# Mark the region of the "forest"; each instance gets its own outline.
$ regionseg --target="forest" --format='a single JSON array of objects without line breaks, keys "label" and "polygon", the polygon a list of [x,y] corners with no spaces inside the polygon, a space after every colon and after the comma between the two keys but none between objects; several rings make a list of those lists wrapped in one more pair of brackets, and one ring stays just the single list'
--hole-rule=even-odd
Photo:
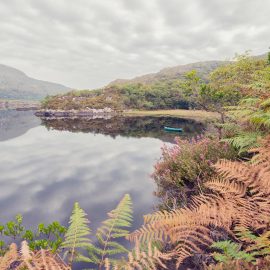
[{"label": "forest", "polygon": [[162,200],[159,210],[144,216],[144,224],[134,231],[129,231],[133,220],[132,211],[132,198],[128,193],[122,198],[96,231],[91,231],[91,213],[86,213],[75,201],[67,228],[56,221],[48,225],[40,223],[34,231],[23,226],[23,217],[19,215],[9,222],[0,225],[0,233],[2,237],[0,244],[0,269],[72,269],[75,262],[85,262],[88,268],[109,270],[156,269],[186,269],[207,270],[270,269],[270,94],[270,52],[266,59],[258,59],[245,55],[240,55],[233,62],[219,67],[210,74],[207,80],[201,79],[195,71],[188,72],[182,80],[162,81],[148,85],[140,84],[120,85],[92,91],[73,91],[67,94],[48,97],[43,101],[43,107],[62,110],[109,107],[120,111],[130,109],[197,109],[216,112],[220,117],[212,122],[216,130],[188,139],[176,138],[175,143],[162,149],[162,155],[155,165],[152,177],[156,184],[156,195]]}]

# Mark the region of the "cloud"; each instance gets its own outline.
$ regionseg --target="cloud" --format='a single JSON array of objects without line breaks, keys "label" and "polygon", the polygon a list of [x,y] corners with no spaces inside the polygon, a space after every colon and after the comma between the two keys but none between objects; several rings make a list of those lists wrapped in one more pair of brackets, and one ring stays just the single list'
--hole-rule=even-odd
[{"label": "cloud", "polygon": [[23,213],[27,225],[36,225],[37,221],[46,223],[56,220],[66,222],[74,202],[78,201],[90,216],[93,228],[103,219],[106,213],[114,207],[125,193],[131,194],[134,204],[135,217],[140,217],[139,222],[141,221],[141,215],[151,211],[156,199],[153,193],[155,186],[154,181],[148,178],[153,169],[153,165],[160,154],[160,148],[163,143],[159,140],[147,138],[143,139],[118,137],[112,142],[112,138],[108,136],[85,133],[72,133],[65,131],[60,132],[52,130],[48,132],[45,127],[39,126],[29,130],[27,134],[2,142],[0,146],[0,151],[6,155],[0,155],[0,166],[1,172],[0,176],[1,194],[0,198],[1,210],[1,217],[3,222],[11,219],[18,213]]},{"label": "cloud", "polygon": [[217,59],[225,59],[249,49],[255,54],[263,53],[268,49],[270,26],[268,22],[268,11],[270,7],[270,2],[261,0],[254,1],[234,0],[223,1],[219,0],[193,0],[189,1],[179,0],[166,1],[162,0],[113,0],[60,0],[56,1],[48,0],[10,0],[0,2],[0,52],[1,62],[25,71],[28,75],[33,77],[62,83],[72,87],[81,88],[93,88],[102,86],[117,78],[128,78],[145,73],[157,71],[162,68],[197,61]]}]

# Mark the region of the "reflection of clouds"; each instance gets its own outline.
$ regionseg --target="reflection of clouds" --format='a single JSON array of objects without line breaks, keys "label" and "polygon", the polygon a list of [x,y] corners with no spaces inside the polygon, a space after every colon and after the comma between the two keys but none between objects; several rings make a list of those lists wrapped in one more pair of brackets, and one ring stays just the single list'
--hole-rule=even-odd
[{"label": "reflection of clouds", "polygon": [[66,221],[74,202],[78,201],[87,212],[94,225],[105,217],[106,212],[113,208],[125,193],[130,193],[134,202],[135,217],[151,211],[155,199],[153,195],[154,184],[149,178],[153,164],[160,154],[161,141],[149,138],[139,139],[118,137],[114,140],[108,136],[54,131],[47,131],[43,126],[32,129],[22,136],[11,140],[0,143],[0,168],[1,172],[0,179],[1,190],[0,194],[1,216],[1,221],[9,219],[19,212],[25,215],[25,222],[35,224],[40,221],[48,222],[54,220]]}]

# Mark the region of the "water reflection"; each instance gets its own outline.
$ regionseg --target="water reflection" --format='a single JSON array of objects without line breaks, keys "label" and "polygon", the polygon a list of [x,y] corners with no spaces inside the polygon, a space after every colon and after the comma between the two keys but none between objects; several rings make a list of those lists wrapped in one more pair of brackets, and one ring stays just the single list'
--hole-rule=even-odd
[{"label": "water reflection", "polygon": [[152,209],[154,200],[152,193],[155,184],[148,178],[155,160],[159,156],[161,143],[159,140],[149,139],[139,140],[120,137],[115,140],[103,135],[94,136],[93,134],[50,131],[39,125],[20,137],[0,143],[0,168],[1,172],[0,179],[1,190],[0,195],[1,221],[10,219],[17,213],[23,213],[28,224],[35,224],[39,221],[51,221],[56,219],[65,222],[75,201],[79,201],[90,215],[94,227],[117,202],[125,193],[130,193],[135,203],[135,214],[138,218],[142,214]]},{"label": "water reflection", "polygon": [[41,121],[38,117],[33,117],[33,112],[31,111],[26,111],[4,110],[0,111],[0,141],[2,141],[14,138],[23,134],[29,130],[29,129],[34,127],[40,125]]},{"label": "water reflection", "polygon": [[9,112],[0,112],[1,125],[0,134],[1,141],[0,146],[0,184],[1,188],[0,197],[0,222],[6,222],[19,213],[24,215],[26,225],[33,226],[40,222],[48,223],[57,220],[66,224],[74,202],[78,201],[89,215],[91,222],[91,227],[95,228],[106,217],[106,213],[116,206],[118,202],[125,193],[130,193],[134,203],[134,214],[135,220],[133,228],[138,227],[142,222],[142,215],[151,211],[157,202],[153,192],[156,186],[149,176],[153,169],[153,165],[160,156],[163,141],[172,141],[175,135],[163,132],[163,125],[184,127],[184,136],[190,136],[199,132],[204,128],[201,124],[190,120],[177,119],[165,117],[158,118],[152,117],[131,117],[125,118],[121,117],[104,120],[98,119],[43,119],[40,126],[40,120],[30,112]]},{"label": "water reflection", "polygon": [[[110,135],[113,139],[117,136],[144,138],[145,137],[158,138],[164,141],[173,142],[175,135],[187,137],[193,136],[196,134],[200,134],[203,130],[205,126],[201,123],[193,120],[168,117],[114,117],[107,119],[100,119],[82,118],[78,119],[62,118],[42,118],[42,125],[46,126],[48,129],[63,130],[67,130],[73,132],[79,132]],[[169,133],[163,130],[164,126],[179,127],[183,128],[184,133]]]}]

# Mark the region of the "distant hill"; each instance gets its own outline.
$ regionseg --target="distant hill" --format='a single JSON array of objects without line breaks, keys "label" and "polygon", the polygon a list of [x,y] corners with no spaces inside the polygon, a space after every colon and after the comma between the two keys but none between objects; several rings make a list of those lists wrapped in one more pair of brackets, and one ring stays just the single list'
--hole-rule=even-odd
[{"label": "distant hill", "polygon": [[[207,81],[208,76],[213,70],[222,65],[230,64],[230,61],[224,61],[214,60],[212,61],[208,61],[198,62],[182,65],[177,65],[179,66],[165,68],[156,73],[152,73],[136,77],[132,79],[117,79],[111,82],[108,86],[119,84],[120,85],[132,83],[137,83],[150,84],[158,82],[167,80],[182,79],[185,73],[192,70],[196,70],[199,76],[203,79]],[[255,56],[250,56],[258,59],[267,59],[267,53],[259,55]]]},{"label": "distant hill", "polygon": [[222,65],[228,64],[230,62],[228,61],[207,61],[203,62],[198,62],[184,65],[180,65],[173,67],[165,68],[158,72],[144,75],[130,79],[118,79],[113,81],[108,85],[110,86],[118,84],[135,83],[151,84],[157,82],[167,80],[179,79],[183,78],[184,74],[189,71],[194,70],[196,70],[201,78],[207,80],[207,77],[213,70]]},{"label": "distant hill", "polygon": [[[157,73],[153,73],[127,80],[116,80],[101,89],[91,90],[71,91],[70,93],[55,97],[48,98],[43,102],[42,107],[44,109],[61,110],[66,111],[74,109],[79,110],[99,109],[110,108],[116,111],[127,110],[131,109],[144,110],[180,109],[185,109],[192,108],[197,105],[193,103],[187,97],[184,92],[183,81],[185,74],[189,71],[196,70],[199,76],[208,84],[209,74],[218,68],[224,65],[234,65],[235,61],[205,61],[163,69]],[[265,54],[258,56],[251,56],[251,60],[267,59]],[[257,61],[264,66],[267,61]]]},{"label": "distant hill", "polygon": [[39,100],[43,98],[48,95],[54,95],[60,93],[64,93],[70,91],[71,89],[63,85],[55,83],[44,81],[39,80],[28,77],[25,73],[14,68],[0,64],[0,98],[5,99],[16,99],[35,100]]}]

